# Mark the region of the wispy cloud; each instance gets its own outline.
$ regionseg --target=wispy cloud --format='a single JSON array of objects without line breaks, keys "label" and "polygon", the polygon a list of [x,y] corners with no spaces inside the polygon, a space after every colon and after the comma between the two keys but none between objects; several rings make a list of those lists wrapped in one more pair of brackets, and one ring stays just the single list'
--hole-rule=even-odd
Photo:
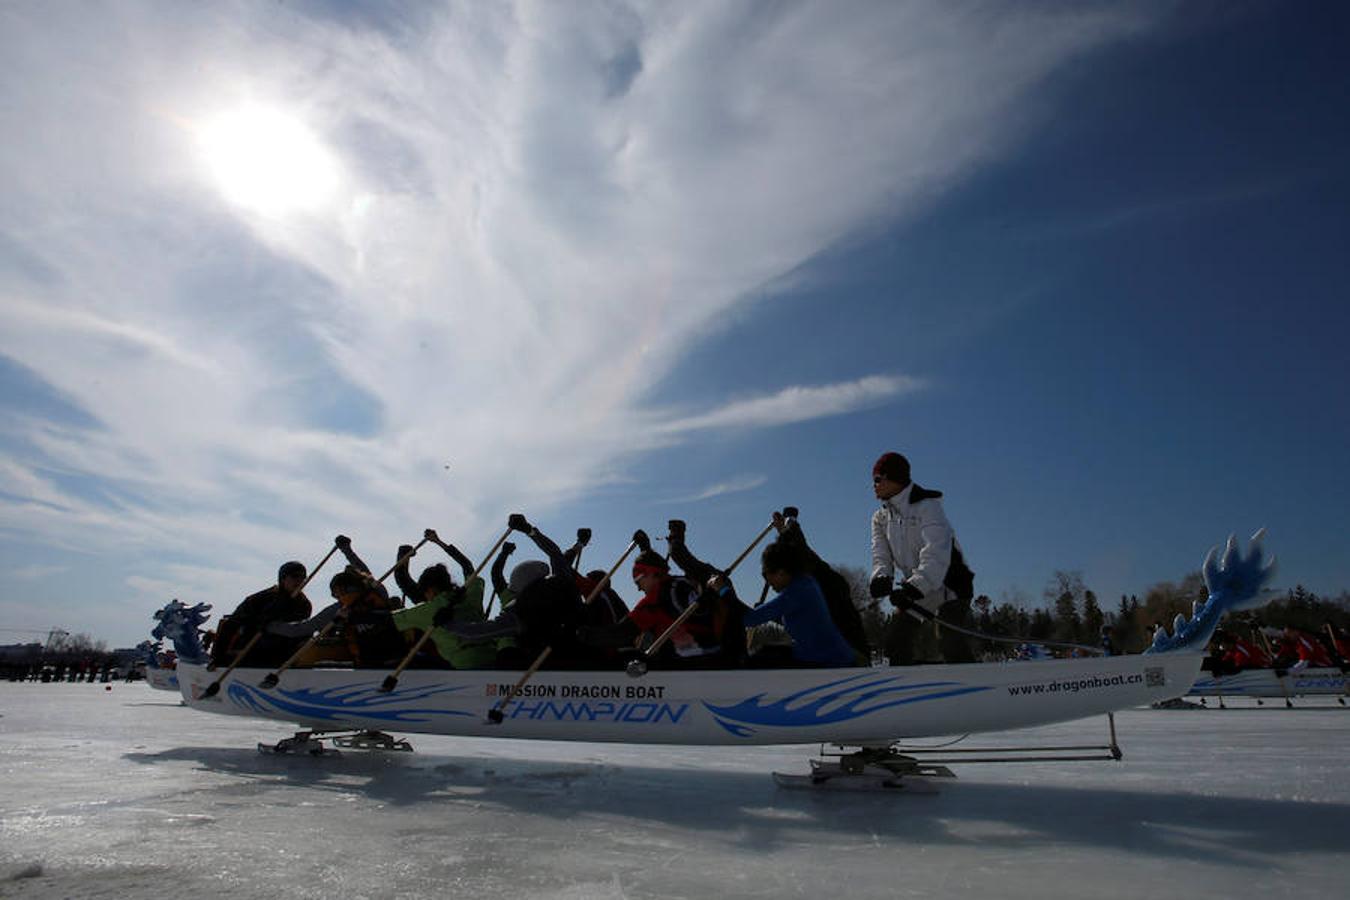
[{"label": "wispy cloud", "polygon": [[16,568],[10,571],[11,577],[23,580],[36,580],[52,576],[66,571],[69,567],[62,565],[31,565]]},{"label": "wispy cloud", "polygon": [[666,503],[684,503],[701,501],[724,495],[750,491],[765,484],[767,480],[766,476],[760,475],[743,475],[713,484],[693,493],[669,499]]},{"label": "wispy cloud", "polygon": [[660,426],[660,430],[670,434],[717,428],[760,428],[784,425],[851,412],[881,404],[903,394],[918,390],[924,385],[920,379],[904,376],[883,376],[873,375],[849,382],[818,386],[792,386],[771,394],[736,401],[704,414],[676,419]]},{"label": "wispy cloud", "polygon": [[[461,534],[484,534],[506,508],[546,508],[603,481],[614,482],[634,447],[629,422],[650,419],[641,404],[677,360],[748,297],[860,227],[919,214],[943,189],[1006,148],[1027,125],[1026,96],[1054,68],[1101,44],[1139,31],[1148,16],[1121,6],[913,4],[725,4],[466,4],[399,17],[243,0],[231,4],[13,4],[0,13],[0,195],[0,353],[44,381],[44,389],[96,421],[24,421],[4,427],[0,537],[141,559],[154,574],[128,586],[147,598],[162,592],[163,559],[184,561],[182,595],[254,587],[235,572],[269,572],[297,538],[357,524],[393,549],[411,523],[455,522]],[[221,186],[201,143],[209,123],[250,103],[281,111],[318,137],[336,164],[330,193],[289,213],[246,206]],[[842,384],[794,387],[656,426],[650,445],[709,428],[778,426],[862,408],[918,388],[904,376],[872,375]],[[517,475],[545,447],[550,465]]]}]

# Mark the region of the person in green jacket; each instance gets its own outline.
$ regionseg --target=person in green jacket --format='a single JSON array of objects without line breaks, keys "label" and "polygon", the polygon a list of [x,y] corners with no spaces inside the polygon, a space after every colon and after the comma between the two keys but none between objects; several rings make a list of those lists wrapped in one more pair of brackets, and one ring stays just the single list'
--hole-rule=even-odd
[{"label": "person in green jacket", "polygon": [[464,586],[456,585],[444,564],[436,564],[423,571],[418,579],[419,590],[425,601],[393,613],[394,625],[401,630],[430,631],[432,642],[441,658],[452,667],[458,669],[487,668],[495,662],[497,650],[496,641],[467,641],[451,633],[441,626],[452,623],[484,622],[483,600],[485,583],[481,577],[472,577]]}]

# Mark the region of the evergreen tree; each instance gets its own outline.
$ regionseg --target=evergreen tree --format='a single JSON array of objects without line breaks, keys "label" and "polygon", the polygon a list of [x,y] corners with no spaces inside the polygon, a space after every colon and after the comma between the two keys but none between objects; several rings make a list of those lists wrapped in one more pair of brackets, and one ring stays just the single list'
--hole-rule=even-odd
[{"label": "evergreen tree", "polygon": [[1056,623],[1049,611],[1043,608],[1037,608],[1031,615],[1028,628],[1021,633],[1038,640],[1051,639],[1055,632]]},{"label": "evergreen tree", "polygon": [[1044,593],[1047,600],[1053,605],[1054,615],[1053,636],[1058,640],[1073,642],[1080,640],[1083,626],[1078,609],[1086,591],[1080,571],[1056,571]]},{"label": "evergreen tree", "polygon": [[988,633],[991,627],[991,611],[992,601],[987,595],[981,594],[974,601],[974,605],[976,624],[976,628],[982,632]]},{"label": "evergreen tree", "polygon": [[1080,635],[1080,641],[1094,645],[1099,644],[1102,626],[1107,623],[1105,617],[1100,607],[1095,593],[1089,589],[1085,591],[1083,602],[1083,616],[1082,631]]}]

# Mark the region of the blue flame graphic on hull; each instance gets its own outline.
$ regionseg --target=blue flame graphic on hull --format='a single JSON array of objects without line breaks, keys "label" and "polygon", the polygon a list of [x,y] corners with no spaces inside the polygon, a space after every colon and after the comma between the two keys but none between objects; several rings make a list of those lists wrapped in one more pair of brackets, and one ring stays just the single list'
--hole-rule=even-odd
[{"label": "blue flame graphic on hull", "polygon": [[464,690],[464,686],[436,687],[403,690],[390,694],[382,693],[370,682],[342,685],[322,690],[304,689],[294,690],[274,689],[269,691],[239,682],[232,682],[225,693],[236,705],[261,714],[288,713],[307,720],[338,721],[349,718],[372,719],[391,724],[408,723],[425,723],[438,716],[469,717],[470,712],[437,708],[405,708],[407,703]]},{"label": "blue flame graphic on hull", "polygon": [[1202,571],[1209,594],[1206,602],[1195,610],[1190,621],[1178,613],[1173,623],[1173,634],[1169,635],[1160,626],[1152,644],[1144,653],[1170,652],[1182,650],[1199,651],[1205,648],[1224,614],[1264,605],[1262,590],[1273,576],[1276,566],[1273,557],[1268,565],[1262,565],[1263,554],[1261,544],[1265,532],[1262,528],[1251,538],[1247,555],[1240,553],[1235,537],[1229,536],[1222,558],[1217,558],[1217,548],[1211,549],[1204,560]]},{"label": "blue flame graphic on hull", "polygon": [[[733,735],[744,737],[756,733],[753,726],[798,728],[837,723],[862,717],[882,709],[990,690],[985,686],[961,686],[959,682],[945,681],[906,683],[904,677],[874,676],[869,674],[854,676],[811,688],[770,703],[763,702],[764,694],[758,694],[732,706],[716,706],[704,704],[721,726]],[[881,698],[898,697],[876,703]]]}]

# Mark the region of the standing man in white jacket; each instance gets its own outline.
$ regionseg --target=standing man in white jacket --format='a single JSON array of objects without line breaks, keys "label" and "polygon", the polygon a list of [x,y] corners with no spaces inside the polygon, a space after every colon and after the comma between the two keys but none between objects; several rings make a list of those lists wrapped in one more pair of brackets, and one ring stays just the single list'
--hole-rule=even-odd
[{"label": "standing man in white jacket", "polygon": [[[892,665],[907,665],[914,662],[913,638],[920,623],[904,610],[909,606],[920,606],[936,614],[944,621],[967,628],[973,594],[973,574],[967,565],[941,504],[942,492],[924,489],[911,481],[909,461],[899,453],[887,452],[878,459],[873,468],[874,494],[882,504],[872,517],[872,572],[870,591],[873,598],[890,597],[897,610],[890,623],[885,640],[885,651]],[[974,656],[965,637],[948,629],[941,629],[940,647],[947,663],[974,662]]]}]

